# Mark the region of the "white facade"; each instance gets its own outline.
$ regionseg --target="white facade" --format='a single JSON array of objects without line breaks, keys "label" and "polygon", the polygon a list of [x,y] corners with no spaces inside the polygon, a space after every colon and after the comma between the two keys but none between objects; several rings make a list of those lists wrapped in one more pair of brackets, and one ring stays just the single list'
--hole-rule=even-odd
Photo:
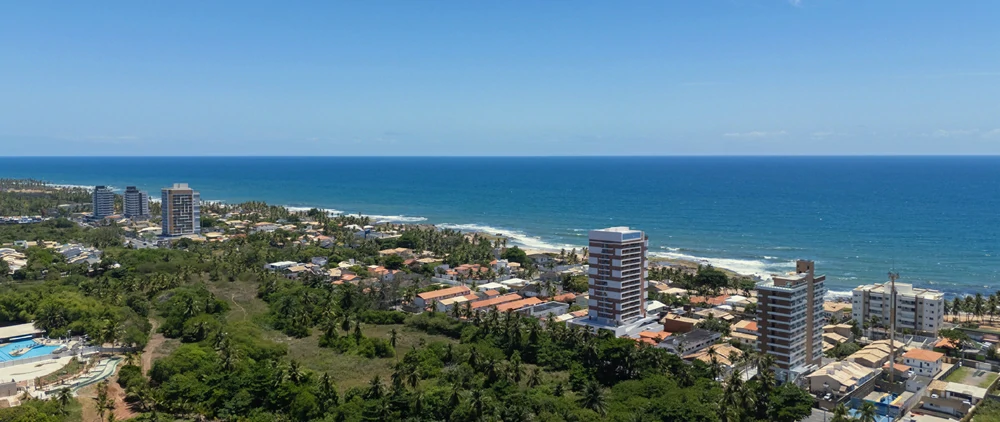
[{"label": "white facade", "polygon": [[[910,284],[902,283],[895,283],[896,326],[897,332],[907,329],[919,332],[936,334],[943,324],[944,310],[944,295],[939,291],[929,289],[915,288]],[[891,320],[892,295],[890,283],[885,283],[859,286],[852,291],[852,318],[860,324],[870,321],[872,316],[877,317],[884,328],[889,328]]]},{"label": "white facade", "polygon": [[92,209],[94,218],[102,218],[114,215],[114,194],[112,190],[106,186],[96,186],[92,195]]}]

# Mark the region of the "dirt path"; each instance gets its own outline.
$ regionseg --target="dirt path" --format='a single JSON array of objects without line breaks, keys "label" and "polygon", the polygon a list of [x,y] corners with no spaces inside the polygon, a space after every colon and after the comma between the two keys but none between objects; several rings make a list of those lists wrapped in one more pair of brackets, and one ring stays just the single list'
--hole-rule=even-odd
[{"label": "dirt path", "polygon": [[152,334],[149,341],[142,352],[141,359],[141,368],[143,374],[147,374],[151,367],[154,354],[166,340],[164,336],[157,331],[159,324],[156,320],[151,320],[152,326]]},{"label": "dirt path", "polygon": [[247,314],[247,313],[244,307],[238,303],[235,299],[235,294],[237,293],[233,293],[231,296],[231,300],[235,306],[237,306],[241,311],[243,315],[243,320],[246,320]]},{"label": "dirt path", "polygon": [[[95,384],[84,388],[78,392],[77,397],[82,406],[82,422],[102,422],[96,406],[97,389],[99,385]],[[117,375],[109,378],[108,395],[114,399],[114,409],[111,411],[115,414],[116,420],[127,420],[138,415],[131,411],[125,401],[125,391],[117,384]],[[104,416],[107,417],[107,411]]]}]

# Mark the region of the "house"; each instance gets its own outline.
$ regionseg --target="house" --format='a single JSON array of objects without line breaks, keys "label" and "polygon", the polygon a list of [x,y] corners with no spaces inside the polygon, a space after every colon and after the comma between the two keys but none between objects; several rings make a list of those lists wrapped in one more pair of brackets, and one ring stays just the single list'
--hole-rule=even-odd
[{"label": "house", "polygon": [[987,389],[953,382],[947,382],[939,380],[930,381],[927,393],[920,403],[921,408],[937,412],[945,413],[960,419],[964,418],[968,413],[986,397]]},{"label": "house", "polygon": [[512,293],[473,302],[472,306],[472,310],[488,310],[505,303],[516,301],[523,299],[522,296],[515,293]]},{"label": "house", "polygon": [[[845,360],[855,362],[870,368],[881,368],[884,364],[890,360],[890,349],[889,340],[879,340],[868,345],[856,352],[848,356]],[[896,340],[894,352],[897,355],[903,351],[904,344]]]},{"label": "house", "polygon": [[265,264],[264,268],[271,271],[281,271],[286,270],[298,264],[297,262],[291,261],[280,261],[272,263]]},{"label": "house", "polygon": [[834,399],[849,395],[859,387],[875,379],[880,372],[878,369],[866,367],[854,362],[845,361],[841,362],[833,362],[806,376],[809,384],[809,389],[811,393],[819,397],[824,397],[828,394],[832,395]]},{"label": "house", "polygon": [[661,283],[654,287],[657,292],[661,294],[671,295],[678,297],[683,297],[688,296],[688,291],[682,288],[672,287]]},{"label": "house", "polygon": [[823,314],[827,321],[837,320],[838,321],[843,321],[851,317],[852,307],[851,309],[852,304],[849,302],[839,302],[825,301],[823,307]]},{"label": "house", "polygon": [[277,224],[268,222],[260,222],[253,225],[252,232],[256,233],[261,232],[272,232],[276,231],[279,227]]},{"label": "house", "polygon": [[553,297],[552,300],[556,302],[573,303],[576,297],[575,293],[568,292],[560,294]]},{"label": "house", "polygon": [[941,365],[943,361],[944,354],[928,350],[920,349],[913,349],[903,354],[904,364],[911,367],[917,375],[935,376],[941,369]]},{"label": "house", "polygon": [[731,327],[730,337],[735,340],[739,341],[740,343],[753,346],[757,344],[759,334],[757,330],[757,325],[756,321],[742,320],[733,324]]},{"label": "house", "polygon": [[668,310],[668,306],[659,301],[653,300],[646,300],[646,315],[658,315],[660,312]]},{"label": "house", "polygon": [[318,242],[319,246],[323,248],[329,248],[333,247],[335,243],[334,239],[328,236],[322,235],[318,235],[320,236],[316,236],[315,241]]},{"label": "house", "polygon": [[328,263],[328,258],[326,257],[319,256],[315,257],[312,257],[310,262],[318,266],[326,266]]},{"label": "house", "polygon": [[699,304],[706,304],[713,307],[723,305],[730,296],[725,294],[717,296],[712,297],[700,296],[693,296],[689,297],[689,302],[694,305]]},{"label": "house", "polygon": [[494,282],[488,282],[490,283],[485,283],[477,285],[477,289],[480,291],[489,290],[497,290],[502,289],[506,290],[509,288],[505,285],[500,283]]},{"label": "house", "polygon": [[[508,310],[517,311],[523,308],[536,305],[543,304],[542,300],[541,300],[536,297],[532,297],[528,298],[507,302],[496,305],[495,310],[498,312],[505,312]],[[568,310],[568,307],[565,308]]]},{"label": "house", "polygon": [[718,364],[722,367],[724,374],[728,374],[733,368],[735,363],[731,358],[733,356],[743,356],[743,351],[738,348],[726,343],[714,344],[696,352],[684,355],[683,359],[691,361],[698,360],[710,365],[714,362]]},{"label": "house", "polygon": [[834,333],[847,340],[844,341],[854,341],[854,335],[852,331],[853,326],[850,324],[837,324],[835,325],[825,325],[823,328],[824,334],[829,334]]},{"label": "house", "polygon": [[527,255],[527,258],[531,259],[536,265],[543,266],[550,263],[554,263],[554,258],[548,254],[544,253],[536,253]]},{"label": "house", "polygon": [[731,322],[736,319],[732,314],[718,309],[703,309],[693,313],[693,317],[700,319],[705,319],[709,317],[709,315],[716,319],[720,319],[727,322]]},{"label": "house", "polygon": [[479,297],[471,293],[464,296],[459,296],[445,299],[435,302],[436,306],[436,310],[444,312],[450,311],[453,307],[458,306],[465,306],[466,303],[479,299]]},{"label": "house", "polygon": [[692,318],[680,316],[675,314],[668,314],[660,320],[664,327],[664,331],[675,333],[686,333],[692,331],[698,322],[698,320]]},{"label": "house", "polygon": [[689,332],[681,334],[673,334],[662,341],[657,347],[666,349],[672,353],[681,356],[685,356],[699,351],[706,348],[714,343],[721,338],[721,334],[716,332],[702,329],[695,329]]},{"label": "house", "polygon": [[433,301],[438,301],[450,298],[467,295],[471,293],[471,291],[467,286],[462,285],[421,293],[413,300],[413,304],[419,308],[424,310]]}]

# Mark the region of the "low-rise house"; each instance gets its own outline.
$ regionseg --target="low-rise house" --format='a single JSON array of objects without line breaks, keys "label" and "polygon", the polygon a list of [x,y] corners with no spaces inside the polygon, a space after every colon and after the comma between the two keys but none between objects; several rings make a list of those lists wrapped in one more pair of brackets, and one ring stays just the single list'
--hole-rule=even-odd
[{"label": "low-rise house", "polygon": [[674,287],[670,287],[669,285],[661,283],[654,287],[657,292],[663,294],[675,296],[679,297],[683,297],[688,296],[688,292],[686,289]]},{"label": "low-rise house", "polygon": [[722,337],[720,333],[703,329],[695,329],[689,332],[681,334],[674,333],[656,346],[666,349],[672,353],[681,356],[688,355],[704,349],[713,344]]},{"label": "low-rise house", "polygon": [[733,370],[735,362],[732,361],[732,357],[739,357],[743,355],[743,351],[738,348],[726,343],[720,344],[713,344],[696,352],[684,355],[683,359],[691,361],[695,360],[699,360],[709,365],[715,363],[719,365],[723,371],[723,375],[727,375]]},{"label": "low-rise house", "polygon": [[836,401],[841,397],[849,395],[859,387],[875,379],[880,372],[878,369],[863,366],[855,362],[845,361],[841,362],[833,362],[806,376],[809,383],[809,389],[811,393],[819,397],[825,397],[829,393],[832,397],[826,401]]},{"label": "low-rise house", "polygon": [[310,262],[318,266],[326,266],[328,263],[328,258],[326,257],[319,256],[315,257],[312,257]]},{"label": "low-rise house", "polygon": [[517,312],[527,316],[538,318],[548,318],[546,317],[561,315],[567,313],[569,306],[565,303],[561,302],[551,301],[527,306],[520,308]]},{"label": "low-rise house", "polygon": [[903,354],[904,364],[910,367],[918,375],[934,376],[940,371],[944,356],[942,353],[921,349],[913,349]]},{"label": "low-rise house", "polygon": [[277,224],[268,222],[260,222],[253,225],[252,232],[256,233],[261,232],[272,232],[276,231],[279,227]]},{"label": "low-rise house", "polygon": [[845,339],[845,341],[854,341],[854,336],[852,330],[853,326],[845,323],[846,324],[826,325],[823,328],[824,334],[834,333]]},{"label": "low-rise house", "polygon": [[536,297],[531,297],[513,301],[507,302],[499,304],[494,307],[497,312],[505,312],[509,310],[517,311],[525,307],[538,305],[544,303]]},{"label": "low-rise house", "polygon": [[653,316],[658,315],[659,313],[668,309],[667,305],[661,302],[654,300],[646,300],[646,314]]},{"label": "low-rise house", "polygon": [[664,327],[664,331],[675,333],[685,333],[693,331],[695,326],[699,321],[695,319],[674,314],[668,314],[660,320]]},{"label": "low-rise house", "polygon": [[735,322],[731,327],[730,337],[733,339],[738,341],[743,344],[754,346],[756,345],[759,339],[759,334],[757,330],[757,325],[756,321],[744,320]]},{"label": "low-rise house", "polygon": [[[855,362],[869,368],[881,368],[886,362],[890,361],[890,349],[889,340],[879,340],[868,345],[856,352],[848,356],[845,360]],[[904,344],[896,340],[894,352],[896,356],[904,351]]]},{"label": "low-rise house", "polygon": [[733,315],[728,312],[722,310],[716,309],[703,309],[693,313],[693,316],[698,319],[705,319],[709,317],[709,315],[716,319],[720,319],[727,322],[731,322],[736,319]]},{"label": "low-rise house", "polygon": [[945,413],[960,419],[964,418],[977,405],[986,397],[987,389],[954,382],[935,380],[930,382],[927,393],[923,398],[920,404],[921,408],[937,412]]},{"label": "low-rise house", "polygon": [[823,314],[825,318],[829,321],[836,319],[838,321],[843,321],[851,317],[851,302],[841,302],[825,301],[823,307],[824,307]]},{"label": "low-rise house", "polygon": [[506,285],[500,283],[494,282],[487,283],[477,284],[477,289],[480,291],[488,290],[509,289]]},{"label": "low-rise house", "polygon": [[730,296],[724,294],[717,296],[712,297],[700,296],[689,296],[689,302],[693,305],[702,304],[706,304],[713,307],[723,305]]},{"label": "low-rise house", "polygon": [[413,304],[420,309],[425,309],[433,301],[438,301],[450,298],[467,295],[473,292],[468,287],[461,285],[422,293],[418,294],[413,300]]},{"label": "low-rise house", "polygon": [[490,310],[504,303],[516,301],[523,299],[522,296],[515,293],[511,293],[474,302],[472,305],[472,310]]},{"label": "low-rise house", "polygon": [[283,271],[288,269],[298,264],[297,262],[291,261],[280,261],[272,263],[265,264],[264,268],[271,271]]}]

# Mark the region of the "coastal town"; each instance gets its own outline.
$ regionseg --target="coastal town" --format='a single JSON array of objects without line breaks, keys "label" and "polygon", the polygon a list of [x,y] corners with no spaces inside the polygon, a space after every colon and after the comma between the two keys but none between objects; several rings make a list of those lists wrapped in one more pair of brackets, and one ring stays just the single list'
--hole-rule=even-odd
[{"label": "coastal town", "polygon": [[[150,201],[148,194],[130,186],[120,194],[105,186],[92,188],[90,210],[8,218],[18,226],[43,225],[59,219],[94,232],[112,229],[121,236],[87,243],[37,238],[15,239],[0,245],[0,260],[5,278],[16,284],[38,279],[57,280],[79,274],[89,277],[118,269],[122,264],[103,252],[101,247],[171,251],[263,239],[271,250],[296,252],[266,254],[285,259],[267,260],[250,272],[261,275],[261,298],[280,282],[371,295],[378,310],[423,318],[441,318],[477,326],[500,315],[535,320],[539,327],[558,327],[631,341],[637,350],[660,349],[696,367],[726,388],[772,376],[776,384],[795,386],[812,397],[805,420],[937,422],[968,420],[985,401],[993,400],[1000,366],[994,317],[1000,310],[996,297],[973,296],[949,299],[941,292],[898,281],[896,273],[855,287],[849,300],[828,299],[825,276],[812,260],[798,260],[793,271],[764,277],[745,276],[698,263],[650,259],[646,234],[640,228],[614,227],[591,229],[586,246],[566,251],[520,249],[498,234],[444,230],[431,225],[381,222],[362,216],[332,216],[316,209],[298,212],[263,204],[230,205],[202,203],[198,191],[183,182],[162,189],[159,201]],[[112,334],[104,339],[72,332],[56,338],[50,324],[31,321],[0,328],[0,381],[0,393],[6,406],[18,406],[25,398],[58,398],[116,376],[116,369],[145,352],[136,342]],[[272,326],[293,335],[309,328],[296,322],[301,317],[276,315]],[[230,265],[218,252],[205,276],[212,281],[221,278],[219,267]],[[342,338],[330,327],[319,341],[334,343]],[[41,254],[62,266],[60,270],[37,264]],[[208,334],[188,333],[183,335],[206,339]]]}]

